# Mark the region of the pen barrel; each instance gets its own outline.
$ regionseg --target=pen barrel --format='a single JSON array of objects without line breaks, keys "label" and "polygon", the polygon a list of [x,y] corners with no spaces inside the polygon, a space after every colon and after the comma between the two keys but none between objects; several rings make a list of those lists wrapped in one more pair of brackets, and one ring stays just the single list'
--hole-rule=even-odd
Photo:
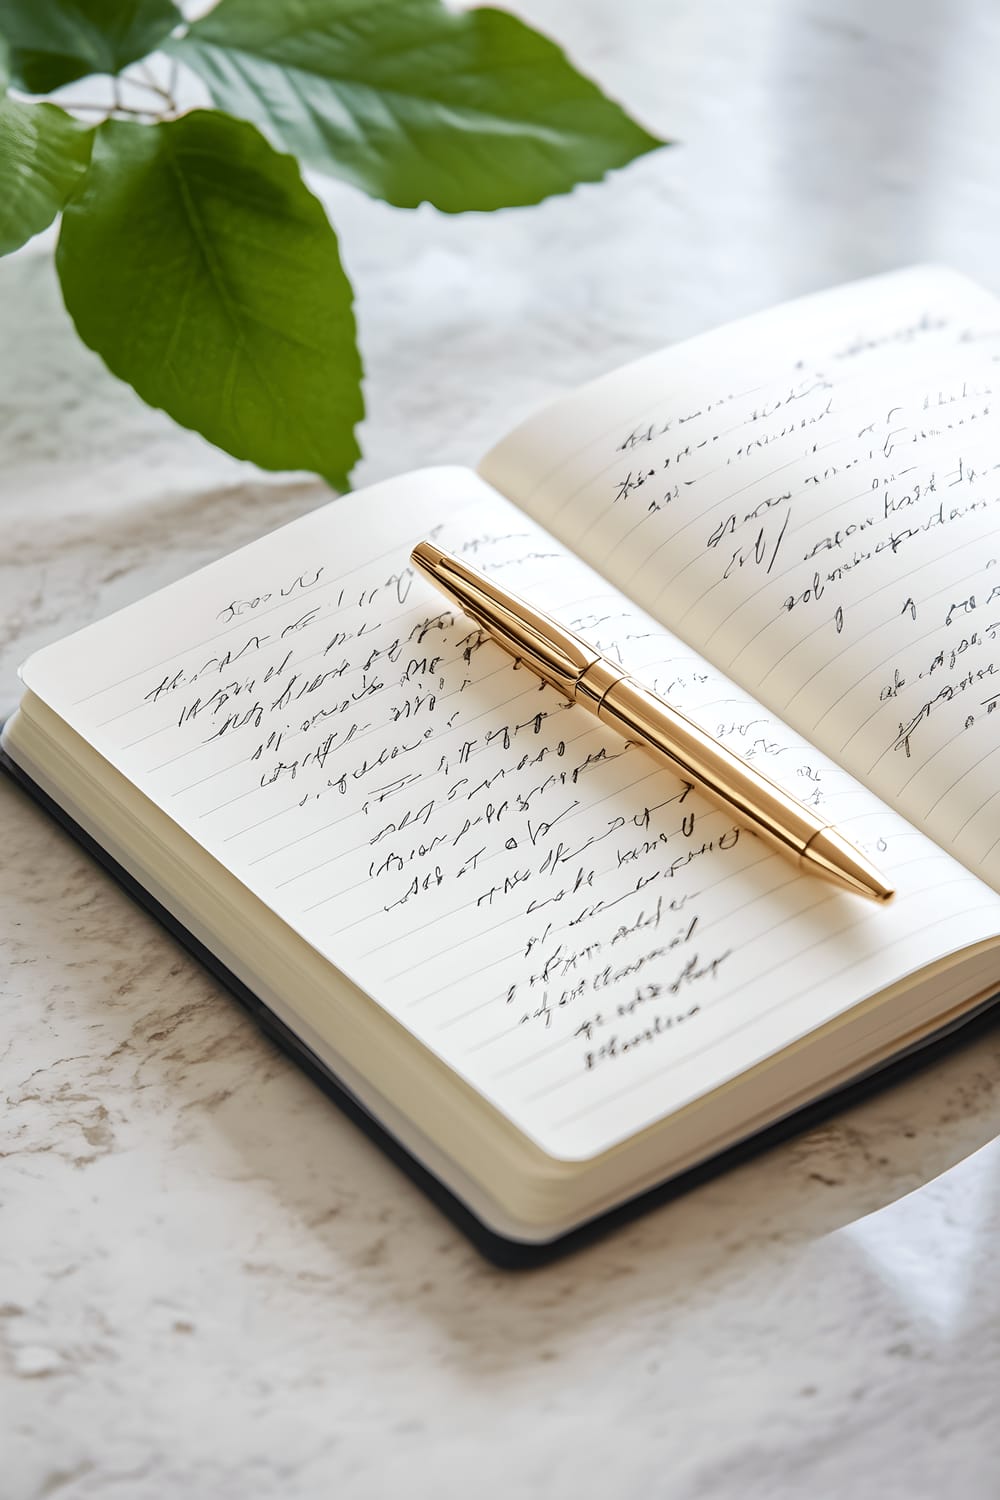
[{"label": "pen barrel", "polygon": [[655,694],[626,676],[610,685],[595,708],[600,720],[636,743],[712,797],[775,850],[798,862],[812,839],[828,825],[803,804]]}]

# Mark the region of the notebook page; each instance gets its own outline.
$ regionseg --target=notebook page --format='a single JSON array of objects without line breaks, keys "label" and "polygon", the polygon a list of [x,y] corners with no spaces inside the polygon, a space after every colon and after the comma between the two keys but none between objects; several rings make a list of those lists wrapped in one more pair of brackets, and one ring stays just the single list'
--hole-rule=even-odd
[{"label": "notebook page", "polygon": [[[791,734],[469,472],[445,470],[410,476],[332,504],[30,659],[25,683],[276,912],[551,1153],[573,1158],[598,1152],[936,955],[1000,930],[1000,899]],[[901,887],[899,904],[884,910],[799,876],[686,786],[512,663],[407,565],[411,543],[427,534],[556,610],[608,649],[629,654],[680,701],[709,719],[873,850]]]},{"label": "notebook page", "polygon": [[952,272],[916,269],[847,287],[751,319],[617,372],[533,420],[486,458],[481,471],[631,597],[687,640],[983,878],[1000,888],[1000,680],[1000,425],[996,392],[1000,313],[997,301]]}]

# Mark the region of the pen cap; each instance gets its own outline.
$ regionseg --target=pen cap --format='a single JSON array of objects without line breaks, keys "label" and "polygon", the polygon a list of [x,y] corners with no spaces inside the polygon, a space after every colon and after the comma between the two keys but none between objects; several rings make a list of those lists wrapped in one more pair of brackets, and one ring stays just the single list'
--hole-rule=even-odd
[{"label": "pen cap", "polygon": [[510,593],[480,571],[429,542],[421,541],[412,551],[411,560],[416,568],[447,595],[507,651],[568,698],[573,698],[580,678],[587,669],[600,659],[599,653],[517,596]]}]

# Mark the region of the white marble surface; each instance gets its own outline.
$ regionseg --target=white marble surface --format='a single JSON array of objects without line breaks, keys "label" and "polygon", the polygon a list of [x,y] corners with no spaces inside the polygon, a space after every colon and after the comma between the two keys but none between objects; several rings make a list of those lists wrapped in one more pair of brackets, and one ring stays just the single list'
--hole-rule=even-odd
[{"label": "white marble surface", "polygon": [[[13,789],[0,785],[1,1082],[5,1098],[0,1175],[0,1492],[6,1500],[431,1496],[676,1497],[680,1500],[989,1497],[1000,1495],[1000,1279],[1000,1143],[1000,1028],[919,1076],[661,1210],[568,1262],[518,1278],[488,1269],[436,1212],[251,1025],[213,982]],[[458,218],[396,213],[340,188],[329,195],[356,287],[369,379],[361,483],[434,459],[470,460],[538,399],[648,348],[796,292],[916,259],[946,260],[1000,290],[1000,13],[992,0],[758,0],[520,0],[519,8],[558,35],[581,61],[683,147],[642,162],[607,184],[527,212]],[[15,696],[14,666],[28,650],[318,503],[314,483],[261,481],[143,407],[73,341],[44,249],[1,264],[0,699]]]}]

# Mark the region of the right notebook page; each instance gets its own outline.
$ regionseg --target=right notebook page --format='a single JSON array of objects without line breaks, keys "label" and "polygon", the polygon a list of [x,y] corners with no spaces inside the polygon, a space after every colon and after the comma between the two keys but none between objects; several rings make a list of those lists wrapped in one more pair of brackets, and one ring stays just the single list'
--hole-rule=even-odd
[{"label": "right notebook page", "polygon": [[1000,337],[1000,302],[961,276],[935,268],[915,268],[836,289],[742,321],[614,372],[531,419],[484,458],[480,472],[633,599],[994,887],[1000,888],[1000,665],[1000,430],[994,393]]}]

